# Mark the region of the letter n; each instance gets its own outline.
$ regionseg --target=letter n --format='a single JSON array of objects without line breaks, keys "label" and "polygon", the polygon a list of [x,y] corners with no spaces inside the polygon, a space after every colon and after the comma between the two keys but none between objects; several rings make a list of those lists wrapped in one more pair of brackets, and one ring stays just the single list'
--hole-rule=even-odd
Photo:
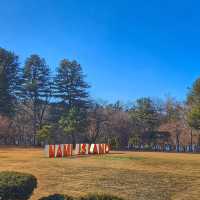
[{"label": "letter n", "polygon": [[55,145],[49,145],[49,157],[51,158],[55,157]]}]

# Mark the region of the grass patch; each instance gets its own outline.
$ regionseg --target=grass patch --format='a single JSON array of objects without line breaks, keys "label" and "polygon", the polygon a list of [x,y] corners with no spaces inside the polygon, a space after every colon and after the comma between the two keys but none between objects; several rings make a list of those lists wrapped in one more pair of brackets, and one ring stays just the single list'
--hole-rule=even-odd
[{"label": "grass patch", "polygon": [[0,152],[0,171],[11,170],[30,173],[36,176],[38,180],[38,187],[31,199],[32,200],[37,200],[41,197],[56,193],[65,194],[76,197],[85,195],[89,193],[105,193],[113,195],[118,195],[128,200],[183,200],[187,199],[194,200],[199,200],[200,192],[200,155],[196,154],[182,154],[160,153],[136,152],[114,152],[108,155],[98,156],[91,156],[69,159],[49,159],[45,157],[42,149],[11,149],[13,150],[3,148]]},{"label": "grass patch", "polygon": [[147,159],[148,158],[140,157],[136,157],[132,156],[131,158],[131,156],[127,157],[123,156],[108,156],[104,155],[106,156],[94,157],[96,159],[113,160],[117,160],[122,161],[127,160],[138,161],[142,161]]}]

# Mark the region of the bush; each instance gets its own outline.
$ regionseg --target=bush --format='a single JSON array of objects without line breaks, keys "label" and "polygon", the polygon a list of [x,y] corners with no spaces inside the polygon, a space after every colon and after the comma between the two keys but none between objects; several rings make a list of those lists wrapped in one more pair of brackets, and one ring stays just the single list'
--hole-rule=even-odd
[{"label": "bush", "polygon": [[6,171],[4,172],[0,172],[0,199],[3,200],[27,200],[31,195],[33,191],[37,186],[37,180],[33,175],[22,173],[16,172],[12,172]]},{"label": "bush", "polygon": [[81,197],[80,200],[124,200],[122,198],[110,195],[100,194],[91,194],[85,197]]},{"label": "bush", "polygon": [[51,195],[47,197],[43,197],[38,200],[73,200],[73,198],[69,196],[57,194],[53,194],[55,195]]}]

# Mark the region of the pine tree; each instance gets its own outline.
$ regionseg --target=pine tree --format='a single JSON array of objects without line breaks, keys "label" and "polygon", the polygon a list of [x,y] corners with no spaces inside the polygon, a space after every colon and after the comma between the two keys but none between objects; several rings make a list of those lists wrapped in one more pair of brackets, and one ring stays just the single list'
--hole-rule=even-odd
[{"label": "pine tree", "polygon": [[[191,128],[196,130],[199,131],[200,129],[200,78],[198,78],[194,83],[191,89],[190,90],[189,94],[187,98],[188,109],[187,118],[188,124]],[[199,141],[200,139],[200,133],[199,135]],[[191,134],[192,136],[192,131]]]},{"label": "pine tree", "polygon": [[44,59],[39,57],[38,55],[32,55],[26,59],[25,65],[23,69],[23,71],[21,83],[22,83],[21,90],[21,96],[22,102],[26,105],[29,110],[32,117],[33,129],[34,135],[36,134],[37,130],[41,128],[42,127],[44,115],[51,95],[51,87],[50,70]]},{"label": "pine tree", "polygon": [[157,107],[154,103],[152,99],[148,98],[141,98],[139,99],[138,99],[133,107],[130,112],[130,115],[132,119],[138,126],[142,128],[144,132],[147,131],[154,131],[157,127],[159,125],[160,121],[159,116],[160,118],[160,114]]},{"label": "pine tree", "polygon": [[13,53],[2,48],[0,48],[0,114],[3,115],[10,117],[14,115],[17,97],[18,86],[19,82],[19,75],[18,77],[19,69],[18,56],[17,56]]},{"label": "pine tree", "polygon": [[60,62],[60,63],[59,67],[58,67],[56,76],[54,82],[54,97],[59,100],[59,102],[63,103],[64,105],[68,110],[74,107],[76,107],[80,109],[83,108],[87,108],[88,104],[88,97],[89,97],[87,89],[89,88],[89,86],[84,80],[85,77],[82,71],[82,69],[80,65],[75,61],[70,62],[70,61],[65,59]]},{"label": "pine tree", "polygon": [[69,61],[65,59],[60,62],[54,82],[54,90],[53,88],[54,97],[63,107],[63,111],[61,117],[59,121],[60,126],[63,130],[64,133],[72,136],[73,144],[77,143],[76,142],[76,135],[79,133],[83,133],[86,126],[87,120],[86,116],[87,112],[87,109],[89,105],[89,95],[87,90],[89,86],[84,80],[85,77],[83,73],[80,65],[75,61]]}]

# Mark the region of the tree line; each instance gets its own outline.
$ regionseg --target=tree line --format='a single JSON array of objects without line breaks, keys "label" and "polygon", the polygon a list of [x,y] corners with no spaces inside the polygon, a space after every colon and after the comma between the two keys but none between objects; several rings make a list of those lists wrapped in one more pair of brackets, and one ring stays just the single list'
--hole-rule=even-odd
[{"label": "tree line", "polygon": [[163,100],[147,97],[140,98],[127,106],[119,101],[112,103],[99,102],[91,98],[89,91],[90,85],[86,82],[84,73],[81,65],[76,60],[61,59],[54,73],[51,72],[50,68],[45,59],[36,54],[29,56],[22,65],[19,61],[19,57],[13,52],[0,47],[0,144],[5,145],[43,145],[49,143],[97,143],[105,142],[111,144],[115,148],[125,148],[130,145],[137,146],[145,145],[148,148],[157,145],[163,146],[169,144],[178,147],[182,145],[200,145],[200,78],[196,80],[189,90],[185,101],[181,102],[171,97],[167,97]]}]

